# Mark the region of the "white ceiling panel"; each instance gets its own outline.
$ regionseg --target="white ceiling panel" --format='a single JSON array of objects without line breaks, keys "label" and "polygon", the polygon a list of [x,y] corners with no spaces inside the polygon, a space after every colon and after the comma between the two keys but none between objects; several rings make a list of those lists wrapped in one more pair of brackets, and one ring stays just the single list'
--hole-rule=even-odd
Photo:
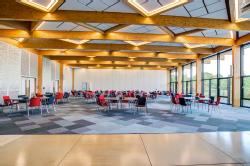
[{"label": "white ceiling panel", "polygon": [[168,11],[166,14],[167,15],[178,16],[189,17],[190,16],[186,9],[182,6],[180,7],[179,7],[173,10]]},{"label": "white ceiling panel", "polygon": [[111,24],[97,23],[87,23],[90,25],[104,31],[109,29],[117,25],[118,24]]},{"label": "white ceiling panel", "polygon": [[173,9],[162,14],[163,15],[186,16],[193,17],[216,18],[214,19],[228,19],[225,2],[225,0],[193,0],[193,1],[189,3],[175,9]]},{"label": "white ceiling panel", "polygon": [[193,28],[189,28],[175,27],[171,27],[173,26],[167,28],[171,29],[170,30],[176,34],[177,34],[188,31],[193,30]]},{"label": "white ceiling panel", "polygon": [[239,32],[239,37],[245,36],[245,35],[249,34],[249,32],[245,32],[241,31],[243,32]]},{"label": "white ceiling panel", "polygon": [[116,32],[120,32],[135,33],[141,33],[156,34],[165,34],[165,32],[161,30],[161,29],[156,26],[152,26],[140,25],[132,25],[128,26],[124,28],[123,28]]},{"label": "white ceiling panel", "polygon": [[130,13],[134,13],[134,10],[129,7],[121,0],[66,0],[63,5],[58,9],[61,10],[67,10],[86,11],[98,11],[115,12],[121,12]]},{"label": "white ceiling panel", "polygon": [[204,31],[196,33],[191,34],[188,36],[194,36],[209,37],[224,38],[230,38],[232,37],[230,31],[226,30],[204,30]]},{"label": "white ceiling panel", "polygon": [[45,22],[37,29],[40,30],[51,30],[66,31],[91,31],[88,29],[73,23],[69,22]]}]

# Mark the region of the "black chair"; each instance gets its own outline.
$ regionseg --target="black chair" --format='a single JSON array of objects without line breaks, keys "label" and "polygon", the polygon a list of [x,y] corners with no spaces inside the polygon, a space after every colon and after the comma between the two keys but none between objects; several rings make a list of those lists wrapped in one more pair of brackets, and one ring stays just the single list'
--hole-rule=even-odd
[{"label": "black chair", "polygon": [[185,110],[183,108],[187,107],[185,108],[187,108],[187,112],[188,112],[188,108],[189,106],[191,112],[191,103],[186,102],[185,98],[179,98],[179,103],[182,108],[182,111]]},{"label": "black chair", "polygon": [[63,96],[63,100],[69,102],[70,93],[66,92],[65,92]]},{"label": "black chair", "polygon": [[[148,112],[147,106],[146,97],[139,97],[137,101],[135,107],[136,105],[136,110],[138,113],[139,109],[144,108],[145,108],[145,113],[149,113]],[[135,115],[135,112],[134,113]]]},{"label": "black chair", "polygon": [[25,95],[18,95],[18,98],[22,100],[19,100],[19,103],[27,103],[29,98],[29,97]]}]

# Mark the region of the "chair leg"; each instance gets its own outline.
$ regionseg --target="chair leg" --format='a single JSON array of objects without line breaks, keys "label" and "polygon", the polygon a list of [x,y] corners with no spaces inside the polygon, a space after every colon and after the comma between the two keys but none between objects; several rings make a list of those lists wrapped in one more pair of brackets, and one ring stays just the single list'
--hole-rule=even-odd
[{"label": "chair leg", "polygon": [[49,113],[49,106],[47,104],[46,107],[47,113]]},{"label": "chair leg", "polygon": [[28,107],[27,112],[28,118],[29,116],[29,109]]},{"label": "chair leg", "polygon": [[54,112],[57,112],[55,105],[56,104],[53,104],[53,108]]}]

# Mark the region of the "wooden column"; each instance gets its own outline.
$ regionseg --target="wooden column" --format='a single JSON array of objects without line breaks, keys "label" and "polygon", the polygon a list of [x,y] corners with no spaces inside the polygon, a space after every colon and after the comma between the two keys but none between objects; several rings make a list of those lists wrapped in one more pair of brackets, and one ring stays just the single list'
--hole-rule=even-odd
[{"label": "wooden column", "polygon": [[64,85],[63,87],[64,77],[64,66],[61,62],[60,65],[60,74],[59,87],[59,91],[62,92],[63,92],[64,88],[63,89]]},{"label": "wooden column", "polygon": [[167,80],[166,85],[166,90],[169,91],[170,91],[170,70],[166,70],[166,82]]},{"label": "wooden column", "polygon": [[202,62],[201,57],[198,56],[196,59],[196,93],[202,93]]},{"label": "wooden column", "polygon": [[232,49],[232,58],[233,68],[233,72],[232,89],[232,105],[235,107],[239,107],[240,105],[240,101],[241,93],[240,95],[241,89],[241,85],[240,76],[241,71],[240,73],[241,66],[240,68],[240,46],[233,46]]},{"label": "wooden column", "polygon": [[38,55],[38,69],[37,84],[37,93],[42,93],[43,89],[43,84],[42,86],[43,80],[43,56],[42,55]]},{"label": "wooden column", "polygon": [[181,93],[182,93],[182,66],[180,63],[177,68],[177,75],[178,87],[178,91],[176,92]]},{"label": "wooden column", "polygon": [[74,86],[75,82],[75,68],[72,68],[72,90],[76,90],[75,89],[74,87],[76,86]]}]

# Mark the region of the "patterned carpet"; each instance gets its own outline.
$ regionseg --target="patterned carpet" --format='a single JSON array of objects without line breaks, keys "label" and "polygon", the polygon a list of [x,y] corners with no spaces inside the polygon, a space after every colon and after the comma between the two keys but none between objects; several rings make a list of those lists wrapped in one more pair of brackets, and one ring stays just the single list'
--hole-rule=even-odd
[{"label": "patterned carpet", "polygon": [[82,99],[73,99],[68,103],[60,104],[56,106],[57,112],[50,111],[49,115],[44,109],[44,115],[41,117],[39,110],[35,111],[30,117],[26,117],[26,112],[10,113],[5,108],[4,113],[0,113],[0,134],[74,134],[72,133],[81,134],[103,134],[126,133],[169,133],[192,132],[232,131],[250,131],[250,113],[249,109],[239,108],[233,108],[230,106],[222,106],[222,108],[219,112],[215,111],[208,113],[206,109],[193,109],[192,113],[173,112],[169,111],[170,109],[169,99],[165,97],[161,97],[156,100],[148,103],[149,114],[146,114],[142,111],[134,115],[134,111],[127,108],[117,110],[115,106],[110,112],[103,112],[97,111],[97,106],[93,103],[87,102]]}]

